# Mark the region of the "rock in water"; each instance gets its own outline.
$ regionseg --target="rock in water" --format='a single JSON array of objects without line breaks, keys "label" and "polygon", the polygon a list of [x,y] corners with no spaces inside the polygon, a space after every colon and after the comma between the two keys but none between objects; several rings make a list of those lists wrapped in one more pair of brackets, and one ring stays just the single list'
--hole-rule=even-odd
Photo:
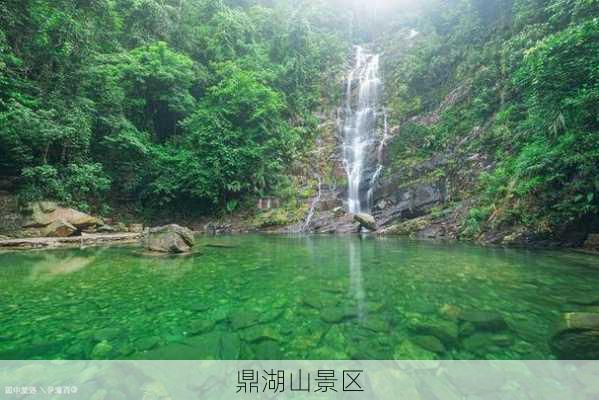
[{"label": "rock in water", "polygon": [[68,237],[73,235],[77,231],[76,227],[63,220],[52,222],[52,223],[44,228],[42,232],[45,237]]},{"label": "rock in water", "polygon": [[149,229],[146,240],[146,248],[151,251],[167,253],[185,253],[190,251],[194,244],[194,239],[193,232],[189,229],[173,224]]},{"label": "rock in water", "polygon": [[590,360],[599,358],[599,313],[588,313],[574,312],[572,313],[566,313],[561,316],[554,334],[551,339],[550,344],[555,354],[561,359],[583,359]]},{"label": "rock in water", "polygon": [[359,213],[354,216],[354,220],[360,224],[360,226],[371,231],[376,231],[377,227],[376,221],[372,215],[367,214],[363,213]]},{"label": "rock in water", "polygon": [[460,320],[470,323],[480,330],[496,332],[508,329],[508,326],[502,315],[498,312],[492,311],[472,310],[474,311],[467,311],[460,315]]}]

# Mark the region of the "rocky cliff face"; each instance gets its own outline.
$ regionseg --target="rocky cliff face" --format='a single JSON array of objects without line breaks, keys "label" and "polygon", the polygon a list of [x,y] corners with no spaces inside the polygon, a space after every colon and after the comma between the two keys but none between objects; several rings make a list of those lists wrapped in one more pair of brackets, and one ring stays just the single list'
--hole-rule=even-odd
[{"label": "rocky cliff face", "polygon": [[[478,203],[478,184],[481,173],[493,170],[495,166],[494,161],[486,154],[475,151],[468,144],[479,139],[485,132],[486,126],[478,126],[467,133],[457,142],[431,157],[399,168],[391,164],[386,154],[389,146],[393,145],[394,138],[401,137],[400,128],[391,129],[387,145],[383,153],[385,160],[383,174],[372,189],[372,214],[376,220],[379,234],[402,235],[426,239],[466,239],[488,244],[506,245],[577,246],[582,245],[588,233],[574,230],[567,231],[561,240],[549,240],[530,233],[521,226],[498,226],[494,229],[483,232],[473,233],[468,230],[468,226],[471,210],[475,210]],[[312,163],[324,181],[335,183],[321,186],[314,215],[306,228],[308,232],[329,233],[344,233],[359,232],[360,226],[348,212],[347,195],[342,159],[343,137],[335,127],[335,121],[339,120],[336,114],[323,115],[323,126],[329,127],[321,132],[319,156]],[[437,110],[411,119],[410,123],[429,127],[438,122],[443,111],[469,94],[469,85],[465,84],[450,93]]]},{"label": "rocky cliff face", "polygon": [[10,235],[20,228],[23,223],[23,217],[19,212],[17,196],[14,194],[15,188],[12,180],[0,179],[0,235]]}]

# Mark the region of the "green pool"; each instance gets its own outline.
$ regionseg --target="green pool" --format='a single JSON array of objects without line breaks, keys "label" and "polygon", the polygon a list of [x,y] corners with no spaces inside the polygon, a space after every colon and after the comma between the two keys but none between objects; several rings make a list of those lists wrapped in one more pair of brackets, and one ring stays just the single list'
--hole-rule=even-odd
[{"label": "green pool", "polygon": [[91,248],[33,252],[0,253],[0,359],[483,359],[552,359],[548,343],[554,322],[561,312],[587,308],[599,288],[599,260],[595,257],[569,252],[483,248],[468,244],[422,242],[403,239],[350,236],[270,236],[199,237],[198,253],[188,256],[151,257],[136,247]]}]

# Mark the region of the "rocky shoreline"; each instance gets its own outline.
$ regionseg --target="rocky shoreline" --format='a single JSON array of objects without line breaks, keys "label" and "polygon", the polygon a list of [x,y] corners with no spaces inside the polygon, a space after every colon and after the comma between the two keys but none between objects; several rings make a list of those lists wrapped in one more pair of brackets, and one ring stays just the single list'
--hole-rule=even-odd
[{"label": "rocky shoreline", "polygon": [[139,243],[143,235],[142,233],[119,233],[117,234],[89,234],[73,237],[46,237],[30,238],[10,239],[0,240],[0,249],[45,249],[61,247],[74,247],[113,244],[126,244]]},{"label": "rocky shoreline", "polygon": [[[594,233],[584,236],[565,237],[558,241],[537,237],[518,227],[512,227],[501,232],[487,233],[474,237],[461,236],[462,225],[470,207],[469,202],[454,203],[442,209],[431,209],[439,203],[440,190],[429,184],[420,184],[403,190],[403,195],[397,197],[397,192],[381,186],[376,196],[377,202],[372,214],[355,215],[345,212],[343,205],[343,191],[324,189],[321,202],[316,204],[314,215],[309,224],[300,223],[302,229],[298,229],[298,224],[266,227],[255,225],[255,214],[231,215],[217,220],[213,219],[179,222],[182,226],[189,226],[195,234],[213,235],[254,233],[277,234],[302,233],[331,234],[351,234],[363,232],[383,236],[401,236],[423,240],[455,240],[471,242],[487,246],[519,247],[524,248],[568,248],[595,255],[599,254],[599,235]],[[19,229],[1,232],[11,236],[0,236],[0,249],[35,249],[100,245],[141,243],[146,228],[140,223],[126,225],[112,220],[106,220],[49,202],[35,202],[20,210],[12,210],[12,215],[18,214]],[[183,253],[185,246],[176,245]]]}]

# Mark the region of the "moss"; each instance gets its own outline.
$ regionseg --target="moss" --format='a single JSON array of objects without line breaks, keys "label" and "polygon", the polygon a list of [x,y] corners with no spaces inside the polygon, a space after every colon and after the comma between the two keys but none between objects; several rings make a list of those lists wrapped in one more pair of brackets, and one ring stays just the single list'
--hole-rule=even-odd
[{"label": "moss", "polygon": [[298,206],[295,203],[291,202],[280,208],[274,209],[259,213],[253,220],[253,225],[258,228],[281,227],[291,225],[300,222],[308,212],[308,206],[304,205]]},{"label": "moss", "polygon": [[385,234],[392,235],[411,236],[423,230],[429,226],[431,222],[430,216],[423,217],[407,221],[394,225],[384,231]]}]

